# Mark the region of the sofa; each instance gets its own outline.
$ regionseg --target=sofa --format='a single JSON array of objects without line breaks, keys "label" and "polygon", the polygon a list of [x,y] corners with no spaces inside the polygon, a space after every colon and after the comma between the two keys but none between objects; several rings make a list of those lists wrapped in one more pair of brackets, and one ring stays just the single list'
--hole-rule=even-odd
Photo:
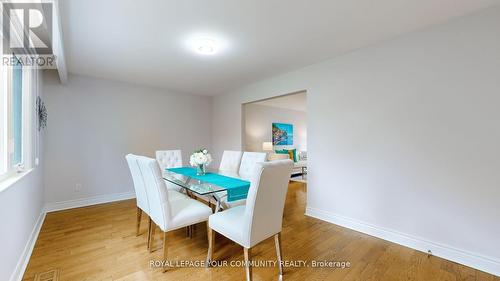
[{"label": "sofa", "polygon": [[[307,173],[307,152],[303,151],[297,154],[297,158],[298,158],[296,162],[294,162],[294,167],[292,173],[292,177],[296,176],[301,175],[304,177]],[[290,159],[290,156],[287,154],[283,154],[272,152],[268,154],[268,161],[273,161],[277,160]]]}]

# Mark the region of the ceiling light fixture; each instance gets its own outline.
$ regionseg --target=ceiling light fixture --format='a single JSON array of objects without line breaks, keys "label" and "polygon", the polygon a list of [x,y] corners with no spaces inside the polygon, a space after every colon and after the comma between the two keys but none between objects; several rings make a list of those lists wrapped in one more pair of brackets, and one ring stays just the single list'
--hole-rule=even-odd
[{"label": "ceiling light fixture", "polygon": [[204,57],[216,57],[223,54],[227,54],[231,47],[231,45],[224,35],[216,32],[196,32],[190,33],[180,40],[184,46],[185,50],[192,54]]},{"label": "ceiling light fixture", "polygon": [[195,51],[200,54],[205,55],[212,55],[216,53],[217,51],[217,43],[214,39],[203,38],[196,41],[198,42],[195,45]]}]

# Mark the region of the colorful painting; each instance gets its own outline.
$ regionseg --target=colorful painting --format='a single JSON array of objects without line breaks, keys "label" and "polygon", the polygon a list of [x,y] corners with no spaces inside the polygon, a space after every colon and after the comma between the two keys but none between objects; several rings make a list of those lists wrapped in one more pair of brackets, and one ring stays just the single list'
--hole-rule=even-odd
[{"label": "colorful painting", "polygon": [[272,123],[272,125],[273,145],[293,145],[293,125],[291,124],[277,123]]}]

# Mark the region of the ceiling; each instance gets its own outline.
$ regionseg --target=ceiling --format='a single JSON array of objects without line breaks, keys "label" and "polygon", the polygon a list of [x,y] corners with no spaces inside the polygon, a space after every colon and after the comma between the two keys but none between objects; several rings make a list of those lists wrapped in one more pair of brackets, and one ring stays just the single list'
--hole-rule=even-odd
[{"label": "ceiling", "polygon": [[261,105],[280,108],[289,109],[298,111],[307,112],[307,99],[306,92],[299,92],[301,93],[292,94],[278,97],[265,100],[252,103],[253,104]]},{"label": "ceiling", "polygon": [[[317,1],[297,0],[181,0],[105,0],[70,0],[61,2],[64,41],[69,72],[158,87],[178,92],[205,95],[217,95],[249,83],[299,68],[337,56],[350,51],[487,7],[499,2],[495,0],[324,0]],[[186,41],[199,34],[211,37],[225,44],[225,50],[214,56],[201,56],[186,48]]]}]

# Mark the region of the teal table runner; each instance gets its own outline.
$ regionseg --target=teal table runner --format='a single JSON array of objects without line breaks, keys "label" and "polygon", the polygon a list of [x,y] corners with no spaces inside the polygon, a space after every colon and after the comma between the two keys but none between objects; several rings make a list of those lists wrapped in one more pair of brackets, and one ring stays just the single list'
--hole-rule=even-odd
[{"label": "teal table runner", "polygon": [[227,189],[227,195],[228,193],[227,201],[229,202],[237,200],[246,199],[248,191],[250,186],[250,182],[243,180],[222,175],[216,173],[212,173],[208,172],[204,175],[196,175],[196,168],[188,167],[180,167],[178,168],[168,168],[169,171],[176,173],[206,182],[220,186]]}]

